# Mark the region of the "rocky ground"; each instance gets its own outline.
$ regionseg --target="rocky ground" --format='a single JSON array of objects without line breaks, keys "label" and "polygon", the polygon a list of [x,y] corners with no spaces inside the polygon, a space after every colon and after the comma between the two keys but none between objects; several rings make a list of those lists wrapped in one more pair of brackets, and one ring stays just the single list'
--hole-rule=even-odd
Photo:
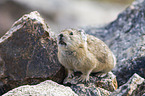
[{"label": "rocky ground", "polygon": [[[117,61],[118,63],[116,67],[113,71],[117,77],[119,82],[119,86],[125,83],[134,73],[138,73],[140,76],[145,77],[145,65],[144,67],[145,54],[144,50],[145,44],[145,38],[144,34],[145,30],[145,25],[144,27],[145,21],[144,22],[145,17],[144,14],[145,10],[144,3],[145,5],[144,0],[137,0],[123,12],[119,14],[118,18],[116,20],[109,24],[100,28],[94,27],[92,27],[84,28],[87,33],[95,36],[98,37],[106,43],[111,49],[116,56],[117,57]],[[127,75],[124,75],[125,74]]]},{"label": "rocky ground", "polygon": [[[90,27],[90,26],[83,28],[86,33],[94,35],[102,40],[108,45],[115,55],[117,59],[117,64],[112,73],[110,72],[104,76],[100,77],[95,76],[95,74],[91,74],[89,83],[84,83],[76,81],[79,75],[80,77],[80,73],[75,73],[75,75],[72,79],[68,80],[64,80],[65,76],[66,78],[65,70],[58,61],[57,56],[57,49],[56,38],[55,38],[57,34],[51,31],[49,26],[45,23],[43,19],[38,12],[35,11],[25,15],[15,22],[8,32],[4,36],[0,38],[0,94],[5,94],[2,96],[10,96],[23,94],[28,95],[54,95],[59,96],[59,94],[66,95],[68,95],[67,91],[71,93],[70,96],[76,95],[93,96],[102,96],[106,95],[117,96],[144,96],[145,94],[145,58],[145,22],[145,0],[137,0],[124,11],[120,13],[117,19],[109,24],[101,27]],[[60,90],[64,88],[66,90]],[[31,84],[29,85],[25,84]]]}]

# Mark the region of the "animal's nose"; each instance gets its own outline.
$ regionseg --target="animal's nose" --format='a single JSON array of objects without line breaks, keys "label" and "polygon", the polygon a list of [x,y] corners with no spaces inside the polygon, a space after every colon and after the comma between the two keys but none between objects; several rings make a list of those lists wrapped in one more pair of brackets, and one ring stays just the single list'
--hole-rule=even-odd
[{"label": "animal's nose", "polygon": [[63,34],[58,35],[61,37],[63,37]]}]

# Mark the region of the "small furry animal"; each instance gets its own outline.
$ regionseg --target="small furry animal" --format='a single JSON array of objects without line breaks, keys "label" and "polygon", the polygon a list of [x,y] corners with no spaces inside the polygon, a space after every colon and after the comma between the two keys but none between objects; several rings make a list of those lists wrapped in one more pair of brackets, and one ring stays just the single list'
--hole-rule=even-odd
[{"label": "small furry animal", "polygon": [[78,71],[82,72],[82,74],[80,78],[79,76],[79,81],[88,81],[90,73],[97,72],[101,73],[102,74],[106,73],[110,71],[115,67],[116,63],[116,59],[112,52],[111,51],[104,42],[97,38],[93,36],[85,34],[86,33],[82,30],[70,29],[66,30],[64,30],[59,34],[57,39],[58,47],[58,58],[60,62],[68,71],[68,77],[66,78],[72,78],[73,74],[73,71]]}]

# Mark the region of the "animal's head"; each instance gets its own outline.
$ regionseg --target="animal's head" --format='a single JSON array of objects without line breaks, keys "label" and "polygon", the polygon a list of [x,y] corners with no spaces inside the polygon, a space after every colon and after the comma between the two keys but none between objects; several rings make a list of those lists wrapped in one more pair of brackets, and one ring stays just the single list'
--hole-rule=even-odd
[{"label": "animal's head", "polygon": [[58,46],[59,47],[64,50],[77,50],[79,48],[83,48],[87,46],[87,37],[84,31],[82,30],[70,29],[66,29],[68,30],[63,30],[58,36],[57,40]]}]

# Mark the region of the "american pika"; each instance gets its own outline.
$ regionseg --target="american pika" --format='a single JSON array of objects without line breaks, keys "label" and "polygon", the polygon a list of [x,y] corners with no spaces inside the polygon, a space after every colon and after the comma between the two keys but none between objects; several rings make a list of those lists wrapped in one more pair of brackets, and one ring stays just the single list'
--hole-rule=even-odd
[{"label": "american pika", "polygon": [[60,62],[68,71],[68,78],[73,76],[73,71],[79,71],[83,73],[79,79],[79,80],[84,82],[89,80],[89,77],[90,73],[96,72],[103,73],[101,74],[106,73],[110,71],[114,68],[116,64],[116,60],[115,57],[111,51],[104,42],[97,38],[93,36],[85,34],[86,33],[82,30],[70,29],[66,30],[64,30],[59,34],[57,39],[58,47],[58,58]]}]

